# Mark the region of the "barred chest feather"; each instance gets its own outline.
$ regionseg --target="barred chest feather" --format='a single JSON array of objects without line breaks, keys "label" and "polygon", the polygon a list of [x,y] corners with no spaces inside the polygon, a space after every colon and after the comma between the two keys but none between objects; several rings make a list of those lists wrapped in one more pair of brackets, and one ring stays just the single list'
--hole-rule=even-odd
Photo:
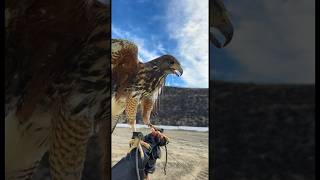
[{"label": "barred chest feather", "polygon": [[167,74],[162,71],[156,66],[146,66],[146,67],[138,72],[138,75],[136,79],[134,80],[132,88],[132,91],[135,92],[135,95],[148,96],[152,95],[160,88],[164,85]]}]

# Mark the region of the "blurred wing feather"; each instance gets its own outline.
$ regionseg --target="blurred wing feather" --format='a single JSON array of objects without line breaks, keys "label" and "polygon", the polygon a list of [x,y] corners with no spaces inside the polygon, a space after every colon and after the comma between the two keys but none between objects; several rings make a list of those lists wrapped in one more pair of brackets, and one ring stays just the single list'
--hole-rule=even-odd
[{"label": "blurred wing feather", "polygon": [[[70,60],[72,55],[77,54],[81,46],[82,42],[88,34],[93,24],[92,17],[94,17],[93,4],[87,0],[76,0],[65,1],[61,0],[35,1],[23,1],[11,0],[6,2],[6,25],[5,29],[6,33],[6,41],[5,74],[6,114],[16,111],[21,123],[26,122],[34,111],[37,103],[42,99],[45,94],[45,89],[66,67]],[[45,15],[39,15],[39,8],[49,14],[52,19]],[[16,98],[16,102],[11,101]]]}]

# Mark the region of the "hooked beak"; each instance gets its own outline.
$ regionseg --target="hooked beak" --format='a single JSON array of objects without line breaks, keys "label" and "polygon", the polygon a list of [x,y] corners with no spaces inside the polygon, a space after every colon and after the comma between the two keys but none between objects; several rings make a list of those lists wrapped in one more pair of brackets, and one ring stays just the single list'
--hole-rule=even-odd
[{"label": "hooked beak", "polygon": [[210,32],[210,40],[216,47],[220,48],[224,47],[229,44],[232,39],[233,35],[233,30],[234,32],[233,26],[229,18],[229,16],[225,7],[222,1],[220,0],[212,0],[210,3],[210,28],[214,28],[216,29],[224,36],[225,42],[223,43],[220,42],[214,32]]},{"label": "hooked beak", "polygon": [[183,72],[183,68],[182,70],[181,66],[177,66],[173,68],[172,71],[172,72],[178,76],[178,77],[182,76]]},{"label": "hooked beak", "polygon": [[224,47],[229,44],[232,39],[233,35],[233,27],[231,23],[230,24],[226,24],[223,26],[218,26],[214,28],[216,28],[221,32],[225,39],[225,41],[223,45],[222,44],[211,31],[210,34],[210,39],[213,44],[217,47],[220,48]]}]

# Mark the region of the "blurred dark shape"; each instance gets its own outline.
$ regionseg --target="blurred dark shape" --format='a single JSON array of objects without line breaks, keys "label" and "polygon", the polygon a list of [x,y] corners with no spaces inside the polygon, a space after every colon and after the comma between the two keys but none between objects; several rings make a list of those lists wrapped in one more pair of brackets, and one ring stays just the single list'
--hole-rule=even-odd
[{"label": "blurred dark shape", "polygon": [[225,39],[225,41],[222,46],[222,44],[218,39],[216,34],[212,32],[210,32],[210,42],[212,42],[216,47],[220,48],[224,47],[228,44],[229,44],[232,39],[233,35],[233,27],[228,15],[225,7],[221,0],[211,0],[210,3],[209,11],[210,15],[209,19],[210,23],[210,28],[215,28],[221,32]]},{"label": "blurred dark shape", "polygon": [[217,180],[237,180],[244,179],[275,180],[279,179],[283,180],[302,179],[315,179],[315,90],[314,85],[258,85],[246,83],[237,83],[215,82],[211,81],[210,98],[210,169],[210,178]]}]

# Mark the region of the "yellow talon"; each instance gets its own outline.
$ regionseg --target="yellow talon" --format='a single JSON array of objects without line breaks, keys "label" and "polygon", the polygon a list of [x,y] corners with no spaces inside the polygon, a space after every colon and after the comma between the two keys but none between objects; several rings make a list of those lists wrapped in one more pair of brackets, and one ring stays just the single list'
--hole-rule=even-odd
[{"label": "yellow talon", "polygon": [[134,148],[138,148],[140,152],[142,158],[144,158],[144,153],[142,147],[143,146],[149,150],[151,149],[151,146],[147,143],[137,138],[130,140],[129,143],[130,147],[128,151],[129,154]]}]

